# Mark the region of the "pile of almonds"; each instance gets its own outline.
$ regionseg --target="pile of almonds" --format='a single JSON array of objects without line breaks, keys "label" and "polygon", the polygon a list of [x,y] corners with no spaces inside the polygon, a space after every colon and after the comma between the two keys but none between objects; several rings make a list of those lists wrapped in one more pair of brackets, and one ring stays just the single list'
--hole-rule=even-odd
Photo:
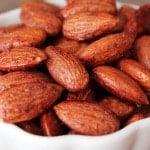
[{"label": "pile of almonds", "polygon": [[78,134],[95,136],[109,134],[118,130],[136,121],[150,116],[150,104],[149,100],[150,86],[150,4],[145,5],[136,10],[130,6],[123,5],[118,11],[115,0],[67,0],[67,4],[64,8],[60,8],[52,4],[39,0],[30,0],[22,2],[20,17],[21,23],[0,28],[0,118],[2,121],[15,124],[28,132],[39,135],[52,136],[67,134]]}]

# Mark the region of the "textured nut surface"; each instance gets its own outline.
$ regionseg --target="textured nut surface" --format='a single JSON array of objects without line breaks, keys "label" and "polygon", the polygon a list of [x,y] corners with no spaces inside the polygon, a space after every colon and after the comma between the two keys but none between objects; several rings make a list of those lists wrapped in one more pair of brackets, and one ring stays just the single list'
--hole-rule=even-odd
[{"label": "textured nut surface", "polygon": [[13,71],[22,70],[26,70],[30,68],[32,68],[38,65],[45,60],[46,60],[47,57],[45,53],[41,50],[36,48],[30,47],[24,47],[20,48],[14,48],[7,52],[4,52],[0,54],[0,70],[5,71]]},{"label": "textured nut surface", "polygon": [[60,96],[62,91],[62,87],[58,85],[52,83],[40,82],[29,82],[31,83],[18,84],[20,85],[13,86],[10,88],[4,91],[0,94],[0,119],[6,122],[15,123],[30,120],[41,114],[44,110],[50,107]]},{"label": "textured nut surface", "polygon": [[118,69],[115,68],[110,66],[98,66],[100,67],[96,67],[93,71],[96,81],[103,87],[113,94],[130,102],[139,104],[148,105],[149,103],[148,99],[146,95],[140,87],[134,80]]},{"label": "textured nut surface", "polygon": [[119,121],[114,114],[108,111],[103,107],[102,107],[95,103],[91,103],[86,101],[65,101],[55,106],[55,109],[56,113],[60,119],[76,133],[87,135],[102,135],[106,134],[111,133],[119,129],[119,125],[120,125]]},{"label": "textured nut surface", "polygon": [[49,58],[47,61],[47,67],[51,75],[59,84],[63,86],[69,91],[73,92],[78,91],[84,89],[87,85],[89,81],[89,76],[87,72],[84,67],[76,57],[71,54],[66,52],[62,49],[58,47],[48,46],[50,47],[47,47],[46,51],[49,57]]},{"label": "textured nut surface", "polygon": [[85,12],[87,13],[82,13],[69,16],[71,17],[66,18],[63,24],[63,32],[66,37],[71,39],[78,40],[85,40],[90,39],[105,33],[111,31],[117,24],[119,20],[114,16],[107,13],[93,13]]}]

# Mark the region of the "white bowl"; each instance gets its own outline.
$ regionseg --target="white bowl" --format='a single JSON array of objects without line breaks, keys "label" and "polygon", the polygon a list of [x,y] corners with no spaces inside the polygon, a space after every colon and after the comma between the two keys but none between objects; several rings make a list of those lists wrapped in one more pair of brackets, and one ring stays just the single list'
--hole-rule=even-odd
[{"label": "white bowl", "polygon": [[[0,150],[150,150],[150,141],[149,143],[150,135],[150,119],[148,118],[136,122],[112,134],[107,135],[103,136],[93,136],[71,135],[67,135],[52,137],[45,137],[33,135],[24,131],[16,126],[11,124],[0,122]],[[15,23],[19,22],[19,15],[20,9],[16,9],[11,11],[4,13],[0,15],[0,25],[6,25]],[[66,3],[62,0],[48,0],[48,1],[58,5],[62,6]],[[118,2],[118,7],[122,5],[123,4]],[[136,7],[138,6],[133,6]]]}]

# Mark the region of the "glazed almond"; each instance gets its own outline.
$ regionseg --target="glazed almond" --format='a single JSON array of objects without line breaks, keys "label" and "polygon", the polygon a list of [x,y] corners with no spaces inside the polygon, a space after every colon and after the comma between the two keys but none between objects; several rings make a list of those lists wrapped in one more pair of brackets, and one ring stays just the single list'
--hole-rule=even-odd
[{"label": "glazed almond", "polygon": [[56,112],[56,113],[61,120],[76,133],[86,135],[102,135],[111,133],[116,131],[119,129],[120,123],[119,121],[114,114],[110,112],[103,107],[102,107],[95,103],[84,101],[65,101],[55,106],[54,108]]},{"label": "glazed almond", "polygon": [[64,20],[63,27],[63,33],[67,38],[75,40],[79,40],[80,41],[90,39],[98,36],[102,34],[106,33],[110,31],[116,26],[119,21],[119,19],[114,16],[107,13],[93,13],[85,12],[87,13],[83,13],[72,15]]},{"label": "glazed almond", "polygon": [[144,105],[148,105],[149,103],[148,99],[146,95],[142,89],[140,87],[134,80],[124,73],[118,69],[115,68],[110,66],[98,66],[93,70],[94,76],[99,85],[100,85],[110,92],[111,93],[122,99],[124,99],[130,102],[139,104]]},{"label": "glazed almond", "polygon": [[126,73],[139,83],[146,91],[150,92],[150,71],[148,69],[143,66],[138,62],[132,59],[123,59],[119,61],[118,64],[119,68],[124,72]]},{"label": "glazed almond", "polygon": [[1,53],[0,56],[0,70],[5,71],[11,71],[26,70],[30,68],[32,68],[38,65],[45,60],[46,60],[47,57],[45,53],[41,50],[36,48],[30,47],[24,47],[20,48],[17,48],[11,49],[11,51]]},{"label": "glazed almond", "polygon": [[50,107],[60,96],[63,90],[61,86],[52,83],[40,82],[29,82],[31,83],[18,84],[20,85],[13,86],[10,88],[4,91],[0,94],[0,119],[6,122],[12,123],[16,123],[25,121],[30,120],[36,117],[41,114],[44,110]]},{"label": "glazed almond", "polygon": [[84,67],[77,58],[73,55],[64,51],[64,50],[58,47],[57,47],[50,46],[46,48],[46,53],[48,54],[49,58],[47,61],[47,67],[51,76],[53,77],[56,82],[63,86],[69,91],[74,92],[79,91],[85,88],[87,85],[89,81],[89,76],[85,68]]},{"label": "glazed almond", "polygon": [[42,45],[45,41],[47,36],[46,37],[46,32],[40,29],[32,28],[28,28],[24,27],[24,28],[19,29],[9,33],[2,34],[0,37],[0,52],[9,50],[13,48],[23,47],[28,46],[38,47]]}]

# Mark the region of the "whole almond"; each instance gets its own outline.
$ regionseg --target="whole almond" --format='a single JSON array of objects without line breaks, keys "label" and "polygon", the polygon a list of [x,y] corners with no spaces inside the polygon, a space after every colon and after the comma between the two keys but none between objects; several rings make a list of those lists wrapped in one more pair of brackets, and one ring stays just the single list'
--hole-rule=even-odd
[{"label": "whole almond", "polygon": [[134,80],[124,73],[118,69],[114,68],[115,67],[105,66],[100,66],[98,67],[97,67],[93,70],[94,76],[99,85],[100,85],[113,94],[122,99],[124,99],[130,102],[139,104],[144,105],[148,105],[149,103],[148,99],[146,95],[140,87]]},{"label": "whole almond", "polygon": [[5,71],[11,71],[22,70],[26,70],[30,68],[32,68],[38,65],[45,60],[46,60],[47,57],[45,53],[41,50],[36,48],[30,47],[23,47],[21,48],[17,48],[11,49],[11,51],[1,53],[0,56],[0,70]]},{"label": "whole almond", "polygon": [[85,88],[87,85],[89,81],[89,76],[83,65],[80,62],[75,56],[71,54],[66,52],[62,49],[58,47],[56,47],[50,46],[46,48],[46,53],[48,54],[49,58],[47,61],[47,67],[51,75],[59,84],[63,86],[69,91],[74,92],[79,91]]},{"label": "whole almond", "polygon": [[139,83],[146,91],[150,92],[150,73],[149,69],[148,69],[140,64],[140,63],[132,59],[123,59],[119,61],[118,64],[119,68],[124,72],[126,73]]},{"label": "whole almond", "polygon": [[27,26],[30,27],[40,28],[40,29],[44,30],[51,36],[57,35],[61,29],[62,23],[61,21],[55,14],[47,12],[31,10],[29,11],[23,10],[21,13],[21,22]]},{"label": "whole almond", "polygon": [[13,123],[21,122],[33,119],[34,118],[41,114],[44,110],[50,107],[60,96],[62,92],[63,88],[60,86],[52,83],[40,82],[29,82],[31,83],[18,84],[20,85],[13,86],[10,88],[4,91],[0,94],[0,119],[6,122]]},{"label": "whole almond", "polygon": [[142,36],[136,40],[134,47],[134,53],[137,60],[143,65],[149,69],[150,69],[150,53],[149,49],[150,45],[150,37],[149,35],[146,35]]},{"label": "whole almond", "polygon": [[62,9],[61,13],[64,18],[65,16],[65,18],[72,15],[86,12],[104,12],[112,14],[115,14],[116,12],[116,6],[117,5],[108,3],[104,3],[98,2],[100,3],[84,3],[82,4],[78,3],[76,4],[72,3]]},{"label": "whole almond", "polygon": [[111,133],[119,129],[119,125],[120,125],[119,121],[114,114],[108,111],[103,107],[102,107],[95,103],[84,101],[65,101],[61,103],[56,105],[54,108],[58,116],[68,127],[74,131],[75,131],[75,133],[87,135],[102,135],[106,134]]},{"label": "whole almond", "polygon": [[115,113],[119,119],[123,119],[127,117],[134,111],[134,107],[133,106],[129,104],[124,102],[117,98],[112,96],[108,96],[110,97],[106,97],[104,98],[99,100],[99,104],[105,107],[107,107],[105,108]]},{"label": "whole almond", "polygon": [[24,28],[26,27],[19,29],[9,33],[2,34],[0,37],[0,52],[9,50],[13,48],[23,47],[28,46],[38,47],[41,46],[46,39],[46,32],[40,29],[34,28]]},{"label": "whole almond", "polygon": [[83,13],[72,15],[64,20],[63,27],[63,33],[67,38],[81,41],[93,38],[110,31],[116,26],[119,21],[116,17],[107,13],[93,13],[85,12],[87,13]]},{"label": "whole almond", "polygon": [[16,72],[11,72],[3,75],[1,76],[0,77],[0,93],[7,89],[12,87],[16,85],[27,83],[38,82],[48,82],[46,83],[52,82],[52,80],[49,75],[45,75],[44,73],[40,72],[24,71],[14,71]]}]

